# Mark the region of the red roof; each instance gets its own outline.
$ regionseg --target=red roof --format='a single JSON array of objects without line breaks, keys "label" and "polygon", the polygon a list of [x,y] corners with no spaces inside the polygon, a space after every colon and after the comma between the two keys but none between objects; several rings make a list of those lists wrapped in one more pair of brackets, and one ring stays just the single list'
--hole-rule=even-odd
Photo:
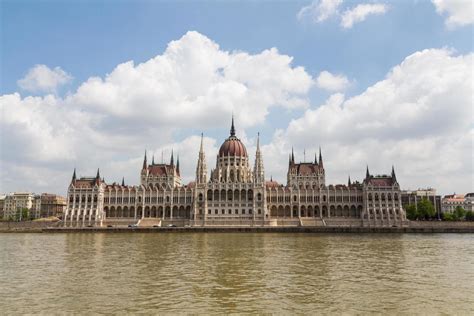
[{"label": "red roof", "polygon": [[375,186],[391,186],[395,183],[392,178],[393,177],[370,177],[370,178],[365,180],[367,184],[369,184]]},{"label": "red roof", "polygon": [[272,180],[270,181],[266,181],[265,185],[266,185],[267,188],[273,188],[278,187],[281,185],[277,182]]},{"label": "red roof", "polygon": [[160,176],[173,175],[174,173],[173,169],[174,170],[173,166],[165,164],[155,164],[154,165],[150,165],[148,166],[149,174],[151,175]]},{"label": "red roof", "polygon": [[298,164],[292,164],[290,167],[290,169],[294,170],[296,169],[297,174],[303,176],[317,174],[320,169],[320,166],[316,164],[312,163],[300,163]]},{"label": "red roof", "polygon": [[232,156],[247,157],[247,152],[245,147],[241,141],[237,138],[234,136],[230,136],[230,137],[226,139],[224,143],[221,146],[219,152],[219,156],[221,157],[228,156]]}]

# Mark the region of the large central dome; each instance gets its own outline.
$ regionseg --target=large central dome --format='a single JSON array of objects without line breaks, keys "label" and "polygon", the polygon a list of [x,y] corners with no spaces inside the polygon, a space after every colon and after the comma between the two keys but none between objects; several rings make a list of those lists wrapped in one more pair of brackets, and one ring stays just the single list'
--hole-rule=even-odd
[{"label": "large central dome", "polygon": [[234,121],[232,117],[232,123],[230,133],[230,135],[224,142],[221,146],[219,152],[219,157],[233,156],[242,157],[247,157],[247,153],[246,149],[244,145],[235,135]]}]

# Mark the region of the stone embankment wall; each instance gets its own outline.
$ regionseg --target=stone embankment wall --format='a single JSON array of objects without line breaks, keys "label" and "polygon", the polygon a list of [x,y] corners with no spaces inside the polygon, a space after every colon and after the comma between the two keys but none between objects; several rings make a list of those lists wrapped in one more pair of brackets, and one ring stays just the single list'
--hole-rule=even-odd
[{"label": "stone embankment wall", "polygon": [[0,232],[42,232],[43,229],[48,228],[55,228],[60,227],[60,222],[54,222],[32,221],[24,221],[22,222],[0,222]]},{"label": "stone embankment wall", "polygon": [[345,222],[336,226],[249,226],[219,226],[193,227],[167,227],[163,225],[165,227],[116,227],[96,227],[66,228],[61,225],[61,222],[0,222],[0,233],[3,232],[269,232],[304,233],[474,233],[474,222],[450,222],[428,221],[409,221],[407,226],[399,227],[378,227],[374,226],[364,227],[350,223]]}]

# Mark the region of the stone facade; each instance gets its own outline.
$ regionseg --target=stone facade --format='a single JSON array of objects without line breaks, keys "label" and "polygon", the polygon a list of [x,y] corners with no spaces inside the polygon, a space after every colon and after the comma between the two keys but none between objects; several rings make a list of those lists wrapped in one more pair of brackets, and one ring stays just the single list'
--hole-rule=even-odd
[{"label": "stone facade", "polygon": [[251,168],[245,145],[236,137],[233,119],[230,134],[223,143],[216,158],[216,167],[210,171],[209,177],[202,140],[198,157],[195,180],[187,185],[182,185],[178,158],[175,164],[173,153],[169,164],[148,163],[146,151],[140,175],[141,184],[137,186],[125,185],[124,181],[120,184],[106,184],[101,178],[98,170],[96,177],[76,179],[75,170],[68,189],[67,206],[64,218],[65,226],[93,226],[153,223],[160,225],[164,223],[174,223],[193,226],[260,225],[264,226],[289,225],[326,225],[330,223],[343,225],[388,226],[403,225],[406,219],[401,200],[401,192],[393,168],[391,175],[373,176],[367,170],[365,179],[361,182],[353,182],[349,179],[346,185],[326,185],[322,154],[313,162],[304,162],[296,163],[293,151],[289,157],[286,186],[273,180],[265,181],[264,163],[258,139],[253,169]]}]

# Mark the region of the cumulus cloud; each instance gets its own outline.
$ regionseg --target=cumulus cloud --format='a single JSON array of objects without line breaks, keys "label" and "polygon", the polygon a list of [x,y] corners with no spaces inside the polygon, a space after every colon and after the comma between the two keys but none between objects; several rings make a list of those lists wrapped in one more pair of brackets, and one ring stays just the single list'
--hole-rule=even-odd
[{"label": "cumulus cloud", "polygon": [[[220,49],[217,43],[197,32],[188,32],[181,39],[170,42],[164,53],[140,64],[129,61],[119,65],[104,77],[92,77],[81,84],[77,90],[63,98],[57,95],[49,95],[41,97],[22,97],[17,93],[0,96],[0,110],[5,114],[0,116],[1,146],[1,164],[6,167],[4,179],[13,179],[1,181],[2,191],[14,190],[17,184],[12,173],[16,166],[27,165],[38,170],[37,175],[50,176],[44,172],[46,167],[67,169],[67,180],[74,165],[85,173],[92,172],[99,166],[110,174],[119,174],[124,166],[132,167],[125,177],[137,183],[140,164],[131,166],[141,159],[144,148],[158,148],[175,142],[174,134],[197,129],[204,130],[211,128],[227,127],[232,111],[241,129],[263,123],[271,108],[278,107],[288,109],[308,107],[308,91],[313,85],[314,80],[303,68],[292,65],[292,57],[281,54],[274,48],[254,54],[239,51],[231,52]],[[53,85],[32,75],[32,82],[40,82],[42,89],[54,89]],[[41,182],[33,182],[32,189],[42,187]],[[41,73],[42,67],[35,67],[34,74]],[[55,190],[67,188],[63,182]],[[21,84],[32,89],[23,78]],[[183,159],[184,168],[186,159],[195,160],[196,156]],[[56,88],[61,80],[56,78]],[[60,74],[59,67],[53,71]]]},{"label": "cumulus cloud", "polygon": [[54,69],[50,69],[48,66],[40,64],[33,67],[28,71],[24,78],[20,79],[17,83],[19,87],[26,91],[33,92],[56,92],[57,88],[70,82],[74,78],[69,74],[67,73],[59,67],[55,67]]},{"label": "cumulus cloud", "polygon": [[320,88],[325,90],[334,92],[337,91],[342,91],[346,89],[349,85],[350,83],[346,76],[345,76],[341,74],[333,74],[327,71],[322,71],[316,79],[316,85]]},{"label": "cumulus cloud", "polygon": [[[351,170],[360,170],[359,176],[363,175],[365,163],[369,163],[373,171],[389,173],[392,162],[398,167],[399,179],[403,187],[415,188],[419,186],[434,185],[443,192],[449,192],[456,188],[472,189],[473,168],[472,163],[474,156],[472,145],[473,126],[472,99],[472,78],[473,54],[455,56],[453,52],[445,49],[432,49],[418,52],[406,58],[402,63],[391,70],[384,80],[378,82],[359,95],[347,99],[341,94],[334,94],[322,105],[316,108],[307,110],[302,117],[293,120],[285,131],[280,131],[275,134],[273,142],[289,151],[292,144],[301,152],[303,148],[315,151],[319,145],[323,145],[328,178],[337,181],[344,181]],[[286,161],[286,157],[281,157],[280,165]]]},{"label": "cumulus cloud", "polygon": [[337,16],[339,7],[342,3],[342,0],[314,0],[312,3],[300,9],[297,15],[298,20],[302,20],[308,18],[315,22],[319,23],[324,21],[333,16]]},{"label": "cumulus cloud", "polygon": [[342,14],[341,19],[341,26],[344,28],[352,28],[354,24],[364,21],[369,15],[380,15],[386,13],[388,9],[388,6],[384,4],[360,4],[347,10]]},{"label": "cumulus cloud", "polygon": [[445,23],[448,28],[453,29],[474,23],[473,4],[471,0],[432,0],[432,2],[435,6],[437,13],[441,15],[445,15],[446,17]]}]

